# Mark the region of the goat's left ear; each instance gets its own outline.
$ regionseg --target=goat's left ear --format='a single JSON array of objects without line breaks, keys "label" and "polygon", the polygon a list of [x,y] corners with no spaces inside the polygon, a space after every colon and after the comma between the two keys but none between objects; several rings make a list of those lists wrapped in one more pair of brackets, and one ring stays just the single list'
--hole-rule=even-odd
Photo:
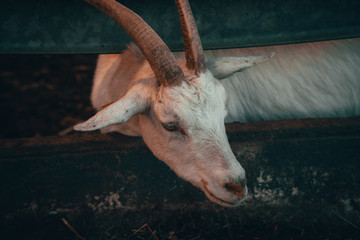
[{"label": "goat's left ear", "polygon": [[119,100],[107,106],[85,122],[77,125],[73,127],[74,130],[81,131],[91,131],[95,130],[114,124],[120,124],[125,122],[129,120],[133,116],[138,113],[143,112],[149,105],[150,100],[143,91],[139,91],[136,87],[129,90],[125,96]]},{"label": "goat's left ear", "polygon": [[240,71],[244,69],[263,62],[268,60],[274,56],[275,54],[276,53],[272,52],[266,55],[256,56],[234,57],[226,57],[211,59],[206,61],[206,63],[207,69],[211,71],[215,78],[220,79],[218,80],[228,77],[234,73]]}]

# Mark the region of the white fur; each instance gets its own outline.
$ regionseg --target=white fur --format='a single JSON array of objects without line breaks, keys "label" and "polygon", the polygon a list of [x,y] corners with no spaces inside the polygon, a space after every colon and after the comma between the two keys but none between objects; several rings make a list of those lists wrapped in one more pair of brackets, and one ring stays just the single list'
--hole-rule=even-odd
[{"label": "white fur", "polygon": [[255,55],[270,52],[277,53],[271,60],[247,69],[231,76],[222,82],[228,94],[228,113],[227,122],[239,121],[240,122],[303,118],[340,117],[359,116],[360,110],[360,39],[330,41],[254,48],[213,51],[207,51],[207,57],[221,57],[229,54],[240,55]]}]

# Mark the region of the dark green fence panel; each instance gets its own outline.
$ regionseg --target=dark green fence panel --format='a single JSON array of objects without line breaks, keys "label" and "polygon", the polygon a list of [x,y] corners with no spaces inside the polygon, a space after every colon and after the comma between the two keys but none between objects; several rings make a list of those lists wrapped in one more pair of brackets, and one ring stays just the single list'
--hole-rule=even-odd
[{"label": "dark green fence panel", "polygon": [[[194,0],[190,1],[199,29],[205,49],[212,49],[277,44],[356,37],[360,36],[360,19],[359,15],[360,1],[356,0],[287,0],[241,0],[235,1],[227,0],[217,1]],[[2,0],[0,10],[0,53],[106,53],[117,52],[125,47],[130,40],[123,30],[103,14],[80,0],[38,0],[34,1],[24,0]],[[150,1],[144,0],[123,0],[122,3],[130,8],[144,18],[174,51],[182,49],[182,40],[176,8],[173,1],[157,0]]]}]

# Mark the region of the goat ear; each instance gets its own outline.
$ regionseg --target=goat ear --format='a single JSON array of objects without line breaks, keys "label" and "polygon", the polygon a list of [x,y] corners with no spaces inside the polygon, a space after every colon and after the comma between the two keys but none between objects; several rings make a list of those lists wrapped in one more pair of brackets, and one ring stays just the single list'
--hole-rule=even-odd
[{"label": "goat ear", "polygon": [[211,59],[207,61],[206,62],[207,69],[211,71],[215,78],[219,79],[223,79],[230,76],[231,75],[236,72],[240,71],[244,69],[263,62],[268,60],[274,56],[275,54],[276,53],[272,52],[266,55],[256,56],[234,57],[226,57]]},{"label": "goat ear", "polygon": [[138,91],[130,89],[124,97],[117,101],[107,106],[85,122],[79,124],[73,127],[76,131],[91,131],[95,130],[114,124],[120,124],[125,122],[129,120],[133,116],[138,113],[142,112],[149,106],[149,102],[148,98],[143,95],[147,94],[140,94]]}]

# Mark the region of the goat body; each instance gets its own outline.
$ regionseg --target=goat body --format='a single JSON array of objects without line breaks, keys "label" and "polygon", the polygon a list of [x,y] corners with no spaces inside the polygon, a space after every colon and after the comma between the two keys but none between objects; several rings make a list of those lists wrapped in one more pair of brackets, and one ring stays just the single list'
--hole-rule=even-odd
[{"label": "goat body", "polygon": [[[229,51],[231,54],[243,56],[261,54],[268,52],[275,52],[276,54],[271,60],[236,74],[222,81],[228,95],[228,111],[227,122],[237,121],[241,122],[286,119],[332,117],[346,117],[360,115],[360,39],[348,39],[296,44],[262,47],[238,49]],[[227,54],[229,50],[208,51],[210,56]]]},{"label": "goat body", "polygon": [[[241,122],[307,118],[334,117],[346,117],[360,115],[360,63],[360,39],[347,39],[307,43],[260,47],[205,51],[207,68],[221,81],[227,93],[227,109],[228,113],[225,122]],[[131,44],[122,54],[100,55],[98,61],[91,98],[93,106],[99,111],[104,106],[121,98],[135,82],[141,79],[152,79],[154,75],[145,58],[136,46]],[[136,124],[130,121],[125,124],[109,126],[103,131],[117,131],[129,135],[139,135]],[[251,63],[245,66],[244,61],[250,58],[244,56],[265,54],[273,51],[276,55],[271,60],[252,67]],[[183,53],[174,53],[179,59],[183,58]],[[184,66],[184,61],[178,60],[180,66]]]}]

